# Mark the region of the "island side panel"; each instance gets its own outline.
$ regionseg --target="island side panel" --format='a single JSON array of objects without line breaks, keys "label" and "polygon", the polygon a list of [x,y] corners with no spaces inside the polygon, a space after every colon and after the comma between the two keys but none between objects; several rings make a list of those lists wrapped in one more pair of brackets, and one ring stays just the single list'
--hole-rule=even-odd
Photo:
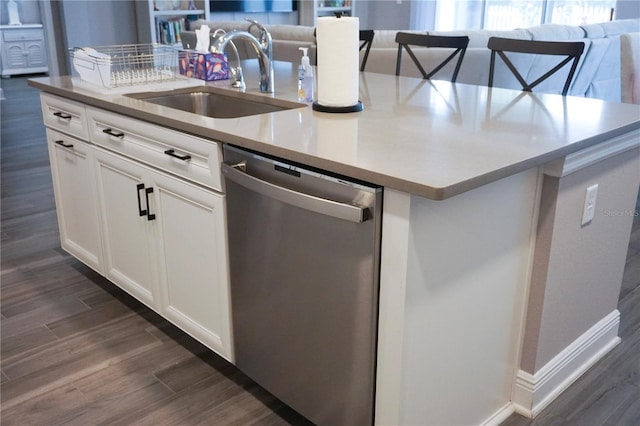
[{"label": "island side panel", "polygon": [[[518,412],[533,417],[608,351],[620,341],[617,334],[620,319],[617,307],[633,218],[640,179],[640,148],[634,148],[566,174],[559,170],[558,176],[545,176],[543,188],[537,243],[522,358],[514,399]],[[582,226],[582,219],[586,189],[596,183],[598,187],[594,218],[590,223]],[[637,139],[638,134],[629,136]]]},{"label": "island side panel", "polygon": [[404,332],[404,313],[410,229],[411,195],[385,187],[384,193],[383,212],[379,305],[375,414],[374,419],[376,425],[388,425],[399,424],[400,414],[402,378],[402,352]]},{"label": "island side panel", "polygon": [[[378,393],[388,393],[387,389],[379,387],[385,383],[399,383],[397,418],[389,417],[384,410],[395,406],[377,403],[376,424],[481,424],[487,422],[498,422],[512,413],[511,398],[512,386],[517,370],[535,236],[541,171],[532,169],[443,201],[436,201],[414,196],[410,197],[408,236],[402,236],[408,246],[406,259],[391,265],[383,255],[381,275],[380,353],[395,351],[401,365],[386,365],[392,358],[378,357]],[[406,288],[403,305],[392,315],[384,310],[390,308],[385,291],[387,272],[405,268],[406,282],[395,285],[401,292]],[[386,320],[402,325],[402,336],[384,336],[390,330]],[[383,216],[383,254],[390,229]],[[385,192],[385,213],[391,209],[390,201]],[[397,379],[380,377],[392,373],[401,374]],[[383,347],[393,341],[397,347]]]}]

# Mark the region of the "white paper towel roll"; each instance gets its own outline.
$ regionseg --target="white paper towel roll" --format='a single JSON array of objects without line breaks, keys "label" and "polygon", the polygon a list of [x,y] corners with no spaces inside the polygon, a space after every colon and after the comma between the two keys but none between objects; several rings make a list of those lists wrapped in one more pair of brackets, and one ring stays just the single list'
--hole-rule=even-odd
[{"label": "white paper towel roll", "polygon": [[359,86],[359,19],[355,17],[318,17],[316,31],[317,49],[317,103],[323,106],[334,107],[348,107],[358,104]]}]

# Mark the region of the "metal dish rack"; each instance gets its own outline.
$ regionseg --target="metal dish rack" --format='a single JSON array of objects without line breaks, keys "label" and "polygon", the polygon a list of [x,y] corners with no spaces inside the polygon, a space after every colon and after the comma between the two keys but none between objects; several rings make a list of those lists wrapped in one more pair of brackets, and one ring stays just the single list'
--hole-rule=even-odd
[{"label": "metal dish rack", "polygon": [[76,48],[70,49],[69,53],[74,70],[73,76],[83,81],[106,88],[113,88],[171,81],[184,77],[179,74],[178,65],[178,50],[170,46],[155,44],[133,44],[131,45],[122,45]]}]

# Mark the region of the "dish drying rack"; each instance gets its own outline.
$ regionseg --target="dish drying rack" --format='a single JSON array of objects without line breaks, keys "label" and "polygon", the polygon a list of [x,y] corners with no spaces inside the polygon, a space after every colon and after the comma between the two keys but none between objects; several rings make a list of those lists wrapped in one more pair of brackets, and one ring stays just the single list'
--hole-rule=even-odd
[{"label": "dish drying rack", "polygon": [[186,78],[179,74],[178,63],[178,50],[169,46],[157,44],[133,44],[131,45],[120,45],[77,48],[70,49],[69,53],[74,70],[74,77],[86,82],[109,89],[114,88],[166,82]]}]

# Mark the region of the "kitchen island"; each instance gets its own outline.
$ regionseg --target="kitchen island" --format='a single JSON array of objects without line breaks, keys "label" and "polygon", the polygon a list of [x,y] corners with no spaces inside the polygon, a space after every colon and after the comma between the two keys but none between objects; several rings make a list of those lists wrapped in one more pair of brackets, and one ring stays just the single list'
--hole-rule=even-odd
[{"label": "kitchen island", "polygon": [[[363,73],[359,85],[364,112],[344,115],[314,112],[308,107],[233,119],[214,119],[171,109],[119,94],[102,93],[76,84],[69,77],[33,79],[30,84],[52,95],[219,143],[228,143],[378,185],[384,188],[375,423],[380,424],[466,424],[497,423],[515,410],[532,416],[618,342],[616,304],[638,185],[640,114],[638,106],[607,103],[592,99],[529,94],[509,90]],[[276,97],[295,101],[295,68],[289,63],[276,64]],[[595,184],[600,185],[594,219],[585,225],[581,223],[585,189]],[[254,68],[243,66],[246,76],[258,75]],[[228,81],[207,84],[227,88]]]}]

